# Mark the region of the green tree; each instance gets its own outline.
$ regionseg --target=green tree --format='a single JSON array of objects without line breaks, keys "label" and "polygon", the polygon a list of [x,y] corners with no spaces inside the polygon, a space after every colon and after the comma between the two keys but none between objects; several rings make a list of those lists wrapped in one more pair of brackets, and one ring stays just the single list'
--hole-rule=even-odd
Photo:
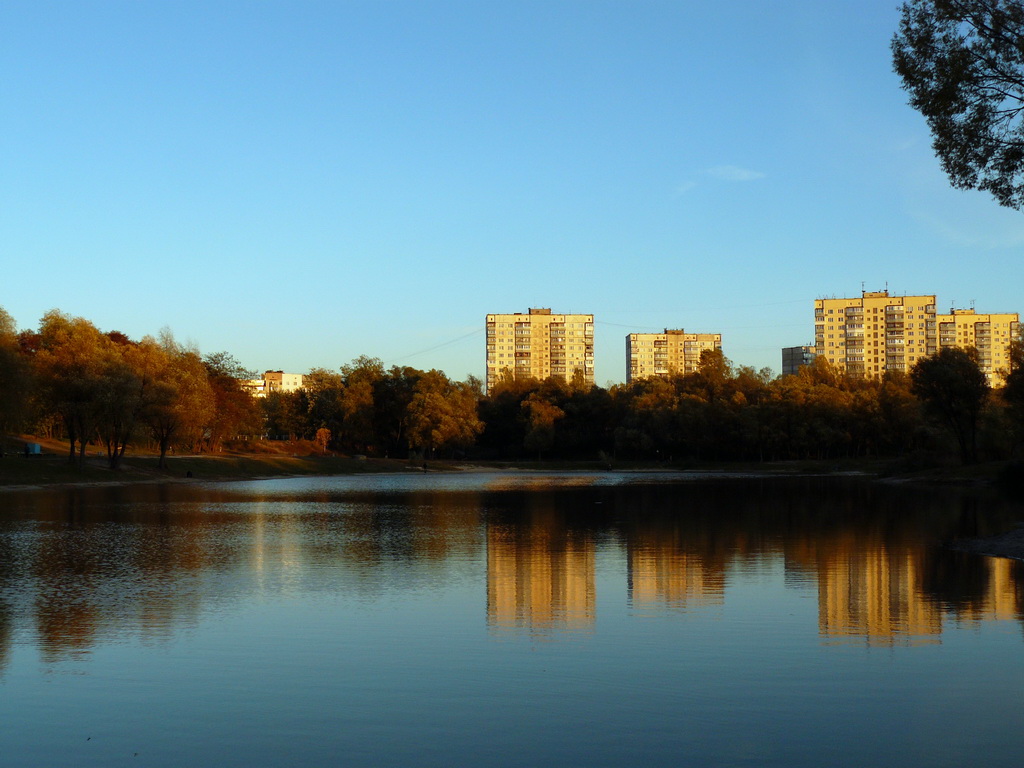
[{"label": "green tree", "polygon": [[977,434],[979,418],[987,398],[989,389],[985,375],[978,364],[976,351],[946,346],[936,354],[920,359],[911,370],[912,391],[922,402],[927,412],[942,423],[956,439],[961,459],[964,464],[977,462]]},{"label": "green tree", "polygon": [[903,4],[900,26],[891,43],[894,67],[910,97],[910,105],[925,117],[933,136],[933,147],[954,188],[977,189],[989,191],[1001,205],[1019,209],[1024,205],[1024,21],[1024,5],[1018,0],[911,0]]}]

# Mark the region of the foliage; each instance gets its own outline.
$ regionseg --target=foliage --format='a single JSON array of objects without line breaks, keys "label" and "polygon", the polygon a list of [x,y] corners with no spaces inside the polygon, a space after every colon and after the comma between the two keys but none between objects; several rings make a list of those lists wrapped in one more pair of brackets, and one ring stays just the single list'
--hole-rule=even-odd
[{"label": "foliage", "polygon": [[446,451],[450,454],[456,450],[468,448],[482,429],[482,424],[477,416],[477,399],[475,390],[470,384],[450,381],[441,371],[431,370],[422,376],[415,385],[410,403],[407,435],[410,448],[423,452],[427,456],[433,456],[438,451]]},{"label": "foliage", "polygon": [[0,306],[0,394],[0,432],[14,431],[20,428],[27,420],[32,386],[31,370],[28,362],[21,353],[18,334],[12,317]]},{"label": "foliage", "polygon": [[772,377],[770,371],[735,366],[719,352],[704,353],[696,373],[638,380],[604,389],[575,380],[504,377],[484,396],[479,380],[453,381],[440,371],[395,366],[387,371],[378,359],[362,356],[337,370],[313,369],[301,391],[252,398],[240,378],[252,375],[226,351],[202,357],[196,349],[178,344],[169,331],[137,342],[118,332],[101,332],[88,321],[51,311],[41,319],[38,331],[16,331],[12,320],[0,309],[0,423],[4,429],[31,422],[68,441],[70,459],[81,464],[88,443],[105,445],[110,466],[117,468],[130,445],[149,439],[159,449],[162,467],[170,451],[218,450],[225,440],[239,436],[288,436],[316,442],[321,452],[394,457],[409,455],[503,459],[638,460],[677,464],[695,461],[766,461],[873,456],[913,456],[956,445],[963,461],[1008,456],[1024,439],[1024,346],[1015,341],[1005,389],[990,400],[981,371],[969,354],[951,349],[920,361],[909,376],[890,372],[881,380],[849,379],[822,358],[793,376]]},{"label": "foliage", "polygon": [[911,372],[912,390],[922,402],[926,411],[941,422],[955,437],[963,464],[973,463],[978,460],[977,442],[978,422],[988,395],[987,379],[978,364],[976,351],[946,347],[934,355],[918,360]]},{"label": "foliage", "polygon": [[900,26],[891,43],[894,66],[910,96],[910,104],[926,118],[933,137],[933,147],[954,187],[987,190],[1004,206],[1020,209],[1024,203],[1024,17],[1024,5],[1018,0],[911,0],[903,4]]},{"label": "foliage", "polygon": [[239,437],[247,437],[263,433],[263,419],[260,407],[242,386],[242,380],[253,378],[253,372],[246,369],[227,352],[218,352],[203,358],[213,396],[213,411],[204,431],[205,447],[210,450],[219,450],[224,440]]}]

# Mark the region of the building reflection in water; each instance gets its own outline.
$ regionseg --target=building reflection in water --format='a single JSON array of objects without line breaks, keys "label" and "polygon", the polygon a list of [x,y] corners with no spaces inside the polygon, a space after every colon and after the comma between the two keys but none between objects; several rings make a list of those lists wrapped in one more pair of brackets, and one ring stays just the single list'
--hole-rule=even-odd
[{"label": "building reflection in water", "polygon": [[674,542],[664,542],[660,545],[654,542],[642,544],[631,542],[628,551],[628,594],[634,607],[656,607],[665,606],[677,609],[699,608],[720,605],[725,601],[725,569],[708,562],[700,555],[680,551]]},{"label": "building reflection in water", "polygon": [[595,583],[595,544],[592,536],[567,526],[563,515],[550,506],[533,507],[525,520],[513,523],[489,523],[487,528],[487,621],[492,629],[524,629],[535,635],[547,635],[559,630],[577,631],[591,628],[595,619],[596,590]]},{"label": "building reflection in water", "polygon": [[843,494],[833,489],[742,489],[739,485],[614,487],[581,483],[545,488],[546,479],[534,479],[534,488],[515,483],[457,493],[431,490],[385,494],[370,493],[243,496],[208,489],[201,498],[179,498],[180,491],[161,487],[30,496],[23,506],[9,505],[0,529],[0,671],[7,662],[16,637],[32,637],[47,662],[73,656],[111,638],[169,639],[213,610],[261,595],[300,599],[315,592],[373,601],[387,594],[468,577],[486,564],[486,622],[493,632],[521,632],[540,637],[592,630],[596,622],[597,558],[624,556],[629,604],[647,610],[692,610],[728,604],[730,587],[764,564],[784,562],[787,587],[817,591],[817,633],[826,644],[913,645],[939,641],[944,625],[1024,619],[1024,563],[962,554],[938,546],[944,537],[987,533],[990,524],[1006,527],[1006,514],[992,522],[972,506],[930,501],[913,504],[887,490]]},{"label": "building reflection in water", "polygon": [[818,563],[819,632],[824,639],[832,641],[858,640],[873,645],[916,644],[938,641],[942,626],[942,613],[935,602],[926,599],[921,587],[920,559],[907,550],[888,551],[883,546],[866,552],[837,549],[831,556]]}]

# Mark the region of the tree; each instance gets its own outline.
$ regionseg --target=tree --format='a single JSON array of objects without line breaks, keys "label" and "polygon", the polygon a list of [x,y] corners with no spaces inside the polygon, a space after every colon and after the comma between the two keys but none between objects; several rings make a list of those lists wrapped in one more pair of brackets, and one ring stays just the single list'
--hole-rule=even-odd
[{"label": "tree", "polygon": [[263,431],[261,408],[255,400],[242,386],[242,380],[254,378],[254,372],[246,369],[226,351],[204,356],[203,363],[207,370],[209,384],[212,390],[214,406],[211,419],[205,428],[210,450],[217,450],[223,439],[243,434],[250,435]]},{"label": "tree", "polygon": [[955,437],[963,464],[977,462],[977,428],[980,415],[988,395],[988,382],[978,363],[976,351],[947,346],[936,354],[919,360],[911,371],[912,391],[923,403],[926,411],[943,423]]},{"label": "tree", "polygon": [[375,406],[375,391],[385,375],[381,360],[363,355],[341,369],[344,382],[344,389],[341,396],[341,404],[343,416],[342,438],[344,445],[354,452],[365,454],[373,453],[377,437],[375,426],[376,417]]},{"label": "tree", "polygon": [[425,455],[432,456],[436,450],[465,448],[471,445],[483,426],[477,415],[478,404],[476,391],[471,383],[452,382],[441,371],[431,370],[423,375],[414,387],[414,393],[409,405],[407,436],[411,449],[423,451]]},{"label": "tree", "polygon": [[1015,438],[1018,444],[1024,442],[1024,331],[1020,336],[1012,341],[1010,347],[1010,365],[1009,370],[1006,374],[1005,385],[1002,391],[1003,397],[1009,407],[1015,433]]},{"label": "tree", "polygon": [[142,418],[159,447],[160,455],[158,467],[166,469],[166,456],[172,444],[197,444],[201,438],[204,427],[211,422],[214,412],[214,395],[209,383],[207,371],[197,350],[179,345],[168,330],[160,334],[159,343],[164,355],[150,399],[142,414]]},{"label": "tree", "polygon": [[326,450],[331,438],[331,433],[329,429],[322,427],[317,430],[315,440],[320,449],[322,454],[326,453]]},{"label": "tree", "polygon": [[34,358],[41,385],[44,407],[59,415],[64,424],[69,441],[69,460],[74,463],[76,441],[79,445],[78,464],[84,464],[86,444],[94,436],[103,381],[103,369],[108,349],[113,342],[97,330],[93,324],[82,318],[72,318],[56,310],[51,310],[41,319],[39,335],[39,350]]},{"label": "tree", "polygon": [[30,387],[30,371],[26,356],[21,353],[18,336],[13,318],[0,306],[0,432],[16,430],[23,424],[27,416]]},{"label": "tree", "polygon": [[926,118],[933,137],[933,147],[954,188],[989,191],[1001,205],[1018,209],[1024,205],[1024,5],[1018,0],[911,0],[903,4],[900,26],[891,43],[894,67],[910,97],[910,104]]},{"label": "tree", "polygon": [[127,447],[133,436],[140,416],[152,400],[157,378],[164,364],[163,350],[150,338],[137,345],[128,339],[107,334],[112,343],[107,346],[102,362],[96,404],[96,430],[106,448],[110,470],[119,469]]},{"label": "tree", "polygon": [[537,451],[537,459],[541,459],[544,451],[548,451],[553,447],[555,439],[555,423],[565,416],[565,412],[559,407],[548,399],[540,392],[535,392],[522,402],[522,406],[528,426],[524,441],[524,448]]}]

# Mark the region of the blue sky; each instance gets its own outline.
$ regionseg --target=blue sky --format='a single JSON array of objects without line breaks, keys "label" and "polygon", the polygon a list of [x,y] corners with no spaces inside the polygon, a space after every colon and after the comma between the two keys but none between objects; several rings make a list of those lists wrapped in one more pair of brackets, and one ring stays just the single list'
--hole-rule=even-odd
[{"label": "blue sky", "polygon": [[986,193],[951,190],[933,155],[925,121],[909,108],[890,65],[889,42],[899,15],[894,0],[818,2],[410,2],[14,2],[0,5],[0,305],[27,329],[52,307],[137,338],[167,328],[207,353],[226,349],[253,369],[337,368],[363,353],[393,364],[442,369],[455,378],[484,374],[484,315],[540,307],[595,314],[597,383],[623,381],[625,334],[669,328],[722,333],[725,353],[737,364],[780,369],[780,348],[813,340],[813,299],[877,289],[938,295],[939,307],[976,305],[979,311],[1021,311],[1024,280],[1024,215],[998,206]]}]

